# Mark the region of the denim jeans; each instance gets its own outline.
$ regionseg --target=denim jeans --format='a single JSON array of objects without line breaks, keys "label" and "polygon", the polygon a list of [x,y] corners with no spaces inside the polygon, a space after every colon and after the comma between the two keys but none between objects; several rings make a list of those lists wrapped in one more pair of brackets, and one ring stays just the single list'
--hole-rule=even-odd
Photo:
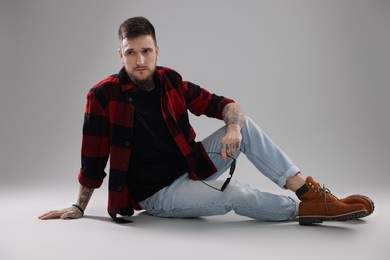
[{"label": "denim jeans", "polygon": [[[273,194],[252,188],[247,184],[232,179],[229,185],[223,192],[210,188],[200,181],[189,179],[187,172],[181,176],[170,185],[162,189],[139,204],[148,214],[160,217],[195,217],[217,215],[223,215],[233,210],[237,214],[259,220],[270,221],[283,221],[293,219],[298,213],[297,201],[288,196]],[[241,130],[242,135],[241,150],[235,154],[236,158],[243,152],[251,163],[263,174],[283,189],[288,179],[300,171],[282,151],[250,118],[246,116],[244,124]],[[204,181],[213,186],[218,188],[222,186],[224,180],[217,179],[229,169],[232,159],[224,161],[219,154],[214,153],[220,151],[221,140],[225,133],[226,125],[206,138],[202,142],[211,159],[218,170],[217,172]],[[239,174],[239,167],[237,167],[235,177]]]}]

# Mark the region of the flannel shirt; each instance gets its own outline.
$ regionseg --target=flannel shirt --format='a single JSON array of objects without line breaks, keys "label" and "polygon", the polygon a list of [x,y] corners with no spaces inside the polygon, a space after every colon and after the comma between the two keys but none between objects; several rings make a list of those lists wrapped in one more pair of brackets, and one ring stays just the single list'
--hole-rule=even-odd
[{"label": "flannel shirt", "polygon": [[[127,178],[132,145],[134,114],[133,95],[138,89],[131,81],[123,67],[119,73],[108,77],[91,88],[87,95],[87,100],[84,117],[81,153],[81,168],[77,178],[82,186],[89,188],[99,188],[107,175],[105,169],[109,158],[108,213],[118,223],[117,213],[123,216],[130,216],[134,214],[134,210],[141,210],[138,204],[130,196],[127,185]],[[153,77],[161,82],[162,90],[161,102],[163,119],[165,119],[168,129],[188,164],[190,179],[205,179],[217,171],[200,142],[195,141],[196,134],[189,121],[188,111],[198,116],[203,115],[215,118],[222,119],[222,111],[224,106],[235,101],[211,93],[197,85],[183,80],[180,74],[171,69],[164,67],[157,67]]]}]

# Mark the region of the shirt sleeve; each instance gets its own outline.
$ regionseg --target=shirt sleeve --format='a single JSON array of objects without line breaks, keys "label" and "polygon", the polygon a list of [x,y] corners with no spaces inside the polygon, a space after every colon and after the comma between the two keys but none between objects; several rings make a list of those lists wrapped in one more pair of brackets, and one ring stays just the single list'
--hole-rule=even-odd
[{"label": "shirt sleeve", "polygon": [[109,120],[107,110],[106,99],[99,88],[94,88],[87,94],[87,101],[84,115],[83,132],[81,152],[81,167],[78,178],[80,184],[88,188],[99,188],[107,174],[105,173],[105,169],[109,156]]},{"label": "shirt sleeve", "polygon": [[226,105],[230,103],[234,103],[234,100],[220,96],[210,92],[204,88],[190,82],[184,81],[182,83],[183,92],[184,91],[188,108],[192,113],[198,116],[200,115],[204,115],[215,118],[222,119],[222,113],[223,109]]}]

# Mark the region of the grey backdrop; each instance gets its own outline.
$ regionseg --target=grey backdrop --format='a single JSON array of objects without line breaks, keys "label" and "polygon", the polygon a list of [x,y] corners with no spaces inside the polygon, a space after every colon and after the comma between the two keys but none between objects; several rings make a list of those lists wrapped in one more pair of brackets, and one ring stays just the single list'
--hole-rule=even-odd
[{"label": "grey backdrop", "polygon": [[[216,93],[233,98],[242,105],[247,115],[253,118],[297,163],[306,175],[315,175],[318,180],[340,188],[346,186],[375,189],[386,185],[390,180],[388,169],[390,141],[388,135],[390,128],[389,106],[390,88],[390,1],[291,0],[261,1],[145,1],[100,1],[2,0],[0,4],[0,76],[1,82],[0,105],[1,121],[0,150],[1,184],[36,187],[77,185],[76,175],[80,166],[80,146],[82,121],[86,94],[92,85],[121,68],[117,53],[118,43],[116,36],[118,26],[126,18],[139,15],[149,18],[156,28],[161,53],[158,64],[175,68],[185,79],[201,85]],[[192,118],[200,140],[223,123],[203,117]],[[252,182],[260,181],[267,185],[266,179],[253,174],[255,170],[243,159],[238,162],[237,177]]]}]

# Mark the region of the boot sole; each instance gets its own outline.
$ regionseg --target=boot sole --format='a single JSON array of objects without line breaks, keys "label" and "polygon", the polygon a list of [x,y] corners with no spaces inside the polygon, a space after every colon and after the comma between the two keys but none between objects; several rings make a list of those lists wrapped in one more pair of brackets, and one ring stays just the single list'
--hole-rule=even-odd
[{"label": "boot sole", "polygon": [[300,216],[299,219],[299,224],[302,225],[311,225],[319,223],[321,223],[324,221],[346,221],[364,217],[368,215],[368,211],[366,210],[360,210],[362,211],[357,211],[346,214],[335,216]]},{"label": "boot sole", "polygon": [[375,209],[375,205],[372,199],[364,195],[358,194],[354,194],[356,195],[352,195],[348,197],[355,196],[359,196],[367,200],[369,203],[371,207],[371,211],[368,212],[367,216],[372,214],[373,213]]}]

